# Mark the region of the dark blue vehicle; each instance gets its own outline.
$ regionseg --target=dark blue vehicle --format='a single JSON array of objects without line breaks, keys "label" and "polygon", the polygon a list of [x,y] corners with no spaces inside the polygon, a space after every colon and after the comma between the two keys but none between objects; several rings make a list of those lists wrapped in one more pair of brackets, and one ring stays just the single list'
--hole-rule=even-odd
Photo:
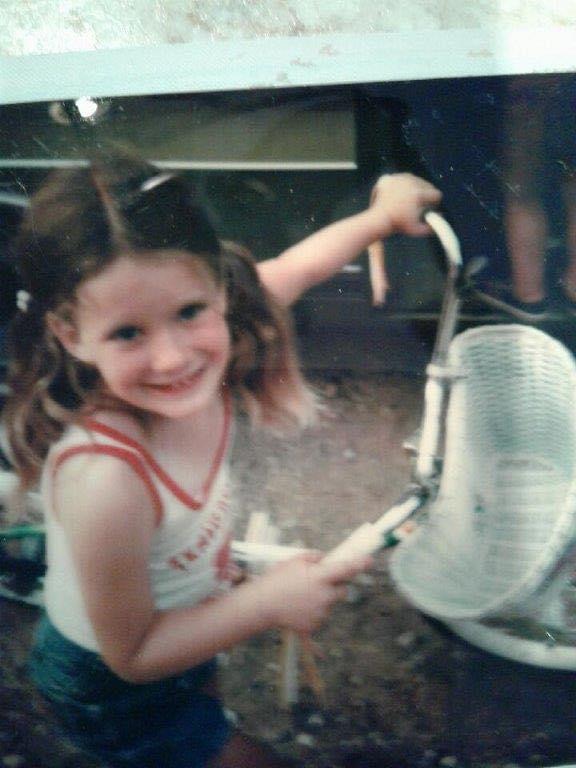
[{"label": "dark blue vehicle", "polygon": [[[27,199],[51,168],[82,163],[95,151],[111,146],[127,147],[164,168],[183,173],[197,190],[222,237],[244,243],[259,260],[270,257],[329,222],[364,208],[377,176],[387,172],[410,171],[428,178],[443,191],[443,212],[461,239],[464,261],[484,259],[483,281],[506,284],[510,276],[504,231],[502,137],[504,132],[506,79],[499,76],[265,91],[117,98],[96,101],[94,114],[83,117],[75,102],[3,106],[0,124],[0,360],[6,323],[14,308],[15,283],[7,258],[9,241]],[[387,369],[421,374],[429,353],[429,346],[440,307],[443,278],[443,262],[429,257],[434,245],[397,236],[386,242],[386,265],[391,289],[381,310],[371,307],[367,258],[361,258],[330,281],[309,292],[294,309],[306,366],[311,368],[366,371]],[[471,298],[463,308],[463,323],[502,319]],[[561,233],[552,215],[557,248],[552,261],[562,260]],[[391,327],[395,345],[385,343]],[[550,199],[550,210],[558,208],[558,200]],[[566,317],[557,317],[563,329]]]}]

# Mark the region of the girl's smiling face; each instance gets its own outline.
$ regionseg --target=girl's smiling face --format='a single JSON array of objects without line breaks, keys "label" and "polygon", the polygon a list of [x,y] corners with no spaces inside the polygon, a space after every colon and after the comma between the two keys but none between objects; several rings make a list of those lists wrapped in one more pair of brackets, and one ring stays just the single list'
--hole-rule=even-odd
[{"label": "girl's smiling face", "polygon": [[52,322],[52,329],[69,352],[78,359],[97,368],[109,393],[119,400],[145,412],[169,418],[179,418],[191,415],[210,405],[219,394],[230,358],[230,336],[226,319],[225,289],[218,285],[210,270],[199,260],[191,262],[190,257],[175,251],[172,256],[167,252],[157,259],[121,256],[102,272],[82,283],[78,290],[73,323],[56,320]]}]

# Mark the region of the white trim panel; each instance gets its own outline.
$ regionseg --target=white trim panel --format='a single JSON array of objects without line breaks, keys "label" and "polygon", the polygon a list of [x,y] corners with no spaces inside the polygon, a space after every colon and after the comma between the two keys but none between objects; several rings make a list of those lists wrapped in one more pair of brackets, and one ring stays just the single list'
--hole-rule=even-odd
[{"label": "white trim panel", "polygon": [[255,89],[457,77],[576,71],[576,26],[567,27],[442,30],[386,33],[313,35],[297,37],[275,37],[246,40],[212,41],[71,53],[0,57],[0,104],[72,99],[87,95],[94,97]]},{"label": "white trim panel", "polygon": [[[159,168],[180,171],[196,171],[206,170],[215,171],[352,171],[357,169],[357,164],[351,161],[320,161],[316,162],[278,161],[197,161],[157,160],[153,159],[149,161]],[[12,159],[0,158],[0,169],[7,168],[42,169],[87,167],[90,161],[82,159],[47,159],[25,158]]]}]

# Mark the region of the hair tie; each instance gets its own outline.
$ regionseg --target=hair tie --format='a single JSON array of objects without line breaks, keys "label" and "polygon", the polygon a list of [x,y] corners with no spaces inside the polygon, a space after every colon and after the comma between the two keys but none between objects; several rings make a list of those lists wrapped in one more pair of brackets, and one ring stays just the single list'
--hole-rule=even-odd
[{"label": "hair tie", "polygon": [[141,192],[145,193],[168,181],[174,177],[174,173],[162,173],[164,174],[159,174],[152,177],[143,182],[140,188]]},{"label": "hair tie", "polygon": [[31,295],[28,291],[22,290],[18,290],[16,296],[16,303],[17,307],[21,312],[26,313],[28,312],[29,304],[31,299]]}]

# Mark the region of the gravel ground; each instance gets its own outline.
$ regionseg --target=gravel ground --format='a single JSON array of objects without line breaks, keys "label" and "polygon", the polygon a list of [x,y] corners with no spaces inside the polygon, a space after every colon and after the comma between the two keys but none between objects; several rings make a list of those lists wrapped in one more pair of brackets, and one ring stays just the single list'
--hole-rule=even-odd
[{"label": "gravel ground", "polygon": [[[277,633],[268,633],[237,648],[224,659],[221,687],[242,728],[274,743],[281,753],[298,757],[307,768],[379,768],[411,766],[415,768],[502,768],[546,766],[576,761],[576,674],[527,667],[500,659],[473,648],[414,610],[393,589],[387,571],[387,552],[377,556],[374,570],[354,588],[349,601],[339,606],[316,639],[321,654],[318,664],[325,688],[325,699],[320,703],[302,679],[299,702],[288,712],[278,704],[278,676],[281,642]],[[417,426],[421,404],[421,379],[373,375],[364,377],[326,376],[316,382],[330,410],[318,427],[286,442],[258,435],[248,440],[245,426],[240,425],[234,459],[240,480],[241,510],[237,535],[242,536],[249,511],[267,511],[282,531],[282,542],[329,549],[360,523],[378,517],[405,487],[411,471],[401,443]],[[0,766],[11,768],[97,768],[97,764],[72,750],[60,739],[25,677],[25,657],[39,609],[0,600]]]}]

